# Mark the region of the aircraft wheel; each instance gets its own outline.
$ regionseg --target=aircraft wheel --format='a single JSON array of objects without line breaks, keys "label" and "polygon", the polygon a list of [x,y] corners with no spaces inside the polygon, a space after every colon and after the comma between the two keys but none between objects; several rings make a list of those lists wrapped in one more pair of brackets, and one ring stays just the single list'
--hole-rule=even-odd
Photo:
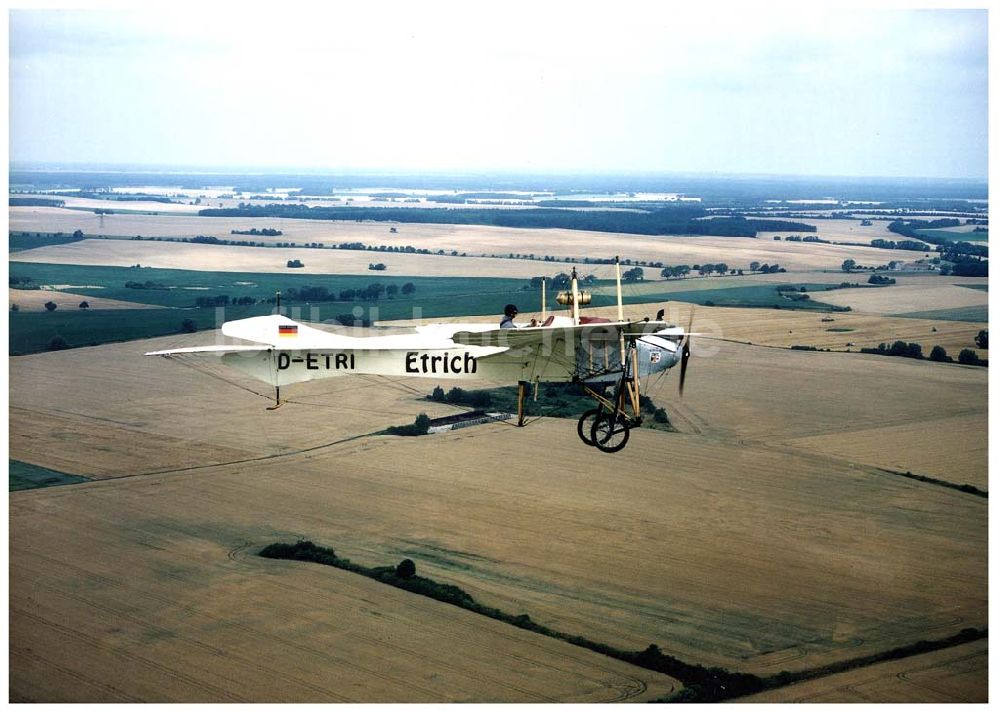
[{"label": "aircraft wheel", "polygon": [[599,417],[594,423],[591,430],[591,438],[595,446],[603,452],[612,453],[619,451],[624,448],[628,441],[630,433],[630,427],[626,418],[620,414],[607,413]]},{"label": "aircraft wheel", "polygon": [[595,422],[604,411],[600,408],[595,408],[584,412],[579,419],[577,430],[580,438],[587,446],[594,446],[595,444],[591,437],[592,428]]}]

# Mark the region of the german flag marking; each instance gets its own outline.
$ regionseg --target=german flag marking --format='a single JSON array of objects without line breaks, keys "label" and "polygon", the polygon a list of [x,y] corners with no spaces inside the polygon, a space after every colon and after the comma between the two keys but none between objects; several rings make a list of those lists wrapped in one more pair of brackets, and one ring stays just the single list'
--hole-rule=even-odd
[{"label": "german flag marking", "polygon": [[297,325],[279,325],[278,330],[279,336],[297,336],[298,329]]}]

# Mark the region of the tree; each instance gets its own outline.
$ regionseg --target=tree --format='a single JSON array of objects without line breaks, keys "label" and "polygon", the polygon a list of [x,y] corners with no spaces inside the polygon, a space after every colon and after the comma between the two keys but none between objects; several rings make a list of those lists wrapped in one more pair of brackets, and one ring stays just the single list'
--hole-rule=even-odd
[{"label": "tree", "polygon": [[471,394],[470,403],[474,408],[484,408],[490,406],[492,402],[492,399],[489,393],[485,391],[476,391]]},{"label": "tree", "polygon": [[14,312],[19,312],[19,306],[16,302],[11,305],[11,311]]},{"label": "tree", "polygon": [[414,424],[414,429],[417,435],[422,435],[427,433],[430,425],[430,419],[427,414],[421,413],[416,418]]},{"label": "tree", "polygon": [[193,319],[184,319],[181,325],[180,331],[183,333],[193,333],[197,331],[197,326]]},{"label": "tree", "polygon": [[847,272],[852,272],[856,266],[856,262],[852,259],[847,259],[843,261],[841,267],[842,271]]},{"label": "tree", "polygon": [[402,579],[410,579],[416,575],[416,568],[415,564],[412,560],[407,558],[401,561],[397,566],[395,572],[396,576]]},{"label": "tree", "polygon": [[445,393],[443,389],[438,384],[433,390],[430,398],[434,401],[439,402],[445,402]]},{"label": "tree", "polygon": [[79,303],[79,308],[82,309],[87,309],[89,308],[89,304],[86,300]]},{"label": "tree", "polygon": [[988,329],[980,330],[975,339],[975,343],[977,347],[984,350],[988,349],[988,331]]},{"label": "tree", "polygon": [[84,234],[82,230],[80,229],[76,229],[72,235],[73,238],[78,240],[84,238]]},{"label": "tree", "polygon": [[386,293],[389,298],[394,298],[398,294],[399,290],[399,286],[395,284],[391,284],[386,287]]},{"label": "tree", "polygon": [[50,312],[51,312],[56,310],[58,305],[54,302],[53,301],[49,301],[44,304],[45,309]]},{"label": "tree", "polygon": [[754,261],[752,262],[751,262],[749,267],[751,271],[751,272],[755,272],[760,268],[760,264],[758,261]]},{"label": "tree", "polygon": [[416,287],[413,282],[408,282],[403,285],[401,289],[403,295],[412,295],[416,291]]},{"label": "tree", "polygon": [[932,348],[929,358],[931,361],[942,362],[952,361],[947,354],[945,349],[939,345],[937,345]]},{"label": "tree", "polygon": [[970,349],[962,349],[958,358],[959,364],[972,365],[976,365],[979,363],[979,359],[975,351]]},{"label": "tree", "polygon": [[50,341],[46,347],[51,351],[62,350],[70,348],[66,340],[60,335],[55,335]]}]

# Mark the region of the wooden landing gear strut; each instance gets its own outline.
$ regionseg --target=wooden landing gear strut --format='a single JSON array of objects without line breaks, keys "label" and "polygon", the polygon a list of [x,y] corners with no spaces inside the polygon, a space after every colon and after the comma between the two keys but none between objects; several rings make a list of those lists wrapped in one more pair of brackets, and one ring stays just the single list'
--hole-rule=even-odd
[{"label": "wooden landing gear strut", "polygon": [[525,423],[524,406],[525,395],[527,384],[525,381],[518,381],[518,420],[516,425],[519,427],[524,427]]},{"label": "wooden landing gear strut", "polygon": [[[635,349],[634,342],[628,349],[620,378],[610,399],[603,394],[596,391],[586,384],[582,385],[585,392],[597,401],[597,408],[586,411],[578,421],[578,435],[585,444],[596,447],[603,452],[614,453],[624,448],[628,441],[630,428],[639,425],[642,421],[639,400],[639,384],[637,374],[629,376],[630,366],[635,363]],[[626,408],[626,397],[631,408],[632,416],[628,415]]]}]

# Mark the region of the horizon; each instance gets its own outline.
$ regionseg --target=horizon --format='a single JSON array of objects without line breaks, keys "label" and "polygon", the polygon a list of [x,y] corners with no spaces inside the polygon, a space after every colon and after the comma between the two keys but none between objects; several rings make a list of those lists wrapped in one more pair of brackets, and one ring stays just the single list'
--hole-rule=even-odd
[{"label": "horizon", "polygon": [[335,177],[339,176],[450,177],[470,176],[553,177],[675,178],[748,179],[875,181],[902,182],[910,181],[959,182],[989,184],[989,176],[969,176],[825,174],[659,170],[559,170],[503,168],[488,168],[464,170],[441,168],[430,169],[379,167],[346,167],[342,168],[238,165],[231,166],[152,163],[145,164],[77,162],[9,161],[8,174],[15,172],[36,173],[107,173],[169,175],[192,174],[196,175],[295,176]]}]

